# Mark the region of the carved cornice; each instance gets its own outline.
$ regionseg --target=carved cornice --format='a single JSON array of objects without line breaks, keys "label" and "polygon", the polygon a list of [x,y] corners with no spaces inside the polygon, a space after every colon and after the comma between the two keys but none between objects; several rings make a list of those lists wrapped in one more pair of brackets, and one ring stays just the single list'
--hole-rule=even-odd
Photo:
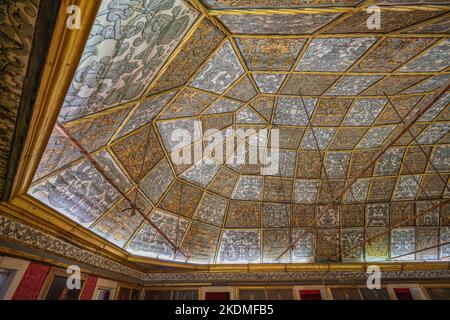
[{"label": "carved cornice", "polygon": [[[182,282],[188,282],[192,283],[199,282],[264,282],[268,283],[287,282],[306,283],[310,282],[327,283],[353,283],[366,282],[368,274],[362,271],[358,272],[332,271],[317,272],[300,271],[296,272],[259,272],[255,273],[251,272],[246,273],[226,272],[221,272],[213,273],[209,272],[187,273],[146,273],[143,280],[149,283]],[[382,281],[427,281],[438,280],[444,282],[450,281],[450,270],[421,270],[419,271],[392,271],[382,272]]]},{"label": "carved cornice", "polygon": [[[354,283],[366,281],[367,275],[365,271],[366,265],[362,264],[335,265],[331,264],[293,265],[234,265],[222,266],[218,265],[205,267],[208,271],[200,270],[185,272],[143,272],[104,256],[44,232],[8,216],[0,214],[0,239],[49,252],[57,255],[66,258],[98,268],[137,279],[150,284],[170,282],[279,282],[290,282],[305,283],[309,282]],[[395,264],[380,264],[383,279],[390,281],[450,281],[449,263],[415,263],[403,264],[397,263]]]},{"label": "carved cornice", "polygon": [[138,279],[143,279],[144,273],[136,270],[93,252],[81,248],[70,243],[36,229],[6,216],[0,216],[0,238],[11,241],[17,242],[21,244],[45,250],[55,254],[113,272],[129,276]]}]

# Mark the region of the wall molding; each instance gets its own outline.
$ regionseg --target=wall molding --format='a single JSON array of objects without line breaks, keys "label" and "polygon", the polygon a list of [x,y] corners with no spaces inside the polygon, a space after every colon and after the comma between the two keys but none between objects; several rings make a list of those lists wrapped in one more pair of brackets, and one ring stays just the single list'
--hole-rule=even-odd
[{"label": "wall molding", "polygon": [[[269,282],[274,283],[278,282],[315,283],[353,283],[364,282],[368,279],[365,270],[366,264],[346,264],[276,265],[224,265],[204,266],[208,271],[200,270],[185,272],[170,272],[166,270],[162,272],[146,272],[138,270],[97,253],[56,237],[27,224],[5,215],[0,215],[0,239],[37,249],[44,250],[62,257],[74,260],[104,270],[136,279],[149,285],[173,282],[187,282],[191,283],[206,282]],[[419,263],[384,263],[380,264],[383,279],[390,281],[431,281],[450,282],[450,270],[449,263]]]}]

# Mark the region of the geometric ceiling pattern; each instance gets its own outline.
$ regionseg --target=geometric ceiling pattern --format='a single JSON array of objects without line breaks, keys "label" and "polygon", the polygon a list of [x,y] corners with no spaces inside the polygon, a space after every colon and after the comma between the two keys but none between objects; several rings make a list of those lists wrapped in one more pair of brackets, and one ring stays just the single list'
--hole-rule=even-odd
[{"label": "geometric ceiling pattern", "polygon": [[[29,193],[33,197],[133,255],[191,263],[276,263],[429,260],[450,260],[450,107],[450,93],[446,92],[366,170],[374,157],[421,107],[432,99],[438,89],[448,83],[450,76],[449,6],[420,4],[408,7],[408,1],[378,1],[382,10],[380,29],[367,29],[365,2],[350,0],[320,1],[225,0],[185,1],[181,0],[125,1],[103,0],[82,57]],[[220,129],[225,139],[237,139],[226,131],[230,128],[279,129],[280,170],[277,174],[261,175],[260,166],[249,162],[224,164],[205,156],[191,164],[176,164],[170,155],[180,147],[171,139],[173,131],[179,128],[200,133],[198,143],[208,144],[204,136],[206,129]]]}]

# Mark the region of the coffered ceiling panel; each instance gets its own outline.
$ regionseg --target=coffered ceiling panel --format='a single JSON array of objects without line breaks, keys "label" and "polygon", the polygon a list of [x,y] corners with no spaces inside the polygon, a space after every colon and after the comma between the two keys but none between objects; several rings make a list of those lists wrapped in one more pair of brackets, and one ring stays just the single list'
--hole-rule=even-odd
[{"label": "coffered ceiling panel", "polygon": [[238,34],[262,34],[289,35],[310,34],[317,30],[340,15],[338,14],[296,14],[292,15],[276,14],[253,14],[243,15],[235,14],[217,15],[218,19],[233,33]]},{"label": "coffered ceiling panel", "polygon": [[290,70],[294,62],[305,42],[305,39],[275,38],[254,38],[248,37],[246,38],[236,38],[236,42],[250,70],[264,71],[273,70],[286,71]]}]

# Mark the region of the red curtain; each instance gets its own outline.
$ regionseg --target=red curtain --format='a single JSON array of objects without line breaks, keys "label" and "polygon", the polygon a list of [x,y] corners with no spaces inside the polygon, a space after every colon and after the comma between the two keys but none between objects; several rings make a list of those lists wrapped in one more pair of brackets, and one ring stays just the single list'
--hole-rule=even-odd
[{"label": "red curtain", "polygon": [[320,290],[301,290],[299,291],[301,300],[322,300],[321,298],[321,294]]},{"label": "red curtain", "polygon": [[80,296],[79,300],[92,300],[96,285],[97,281],[97,277],[92,276],[88,276],[82,292]]},{"label": "red curtain", "polygon": [[398,300],[414,300],[412,296],[409,288],[394,288],[394,291]]},{"label": "red curtain", "polygon": [[12,300],[36,300],[39,296],[42,287],[46,279],[51,267],[31,262],[29,265],[12,298]]},{"label": "red curtain", "polygon": [[205,295],[205,300],[230,300],[230,293],[228,292],[206,292]]}]

